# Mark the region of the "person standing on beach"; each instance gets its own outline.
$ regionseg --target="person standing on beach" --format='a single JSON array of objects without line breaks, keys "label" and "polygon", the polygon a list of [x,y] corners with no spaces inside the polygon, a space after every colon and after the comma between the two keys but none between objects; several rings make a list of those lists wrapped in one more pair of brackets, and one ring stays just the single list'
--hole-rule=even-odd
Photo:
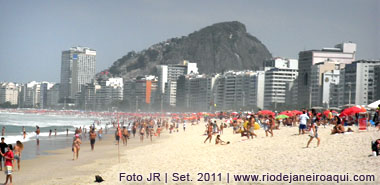
[{"label": "person standing on beach", "polygon": [[140,132],[140,141],[143,142],[145,131],[145,126],[143,125],[141,125]]},{"label": "person standing on beach", "polygon": [[57,136],[57,129],[54,129],[55,132],[55,136]]},{"label": "person standing on beach", "polygon": [[36,136],[37,146],[39,146],[39,138],[40,130],[39,126],[36,126],[36,132],[35,130]]},{"label": "person standing on beach", "polygon": [[14,159],[17,160],[18,171],[20,171],[20,167],[21,155],[22,151],[24,148],[23,144],[19,141],[17,141],[15,146],[14,149]]},{"label": "person standing on beach", "polygon": [[115,132],[115,138],[117,143],[115,144],[118,145],[119,145],[120,136],[120,132],[121,132],[119,127],[118,127]]},{"label": "person standing on beach", "polygon": [[211,121],[210,121],[207,128],[207,134],[208,136],[204,142],[205,144],[208,139],[209,139],[209,143],[211,143],[213,131],[213,125]]},{"label": "person standing on beach", "polygon": [[2,129],[2,136],[6,135],[5,134],[5,126],[3,126]]},{"label": "person standing on beach", "polygon": [[92,152],[94,150],[94,146],[96,137],[97,136],[95,131],[93,127],[92,129],[89,133],[91,148]]},{"label": "person standing on beach", "polygon": [[307,147],[308,149],[309,145],[313,139],[314,138],[316,138],[318,140],[317,144],[317,148],[320,144],[320,138],[318,136],[318,129],[317,122],[316,113],[313,112],[312,115],[313,116],[312,119],[311,123],[310,130],[309,134],[310,138],[308,142],[306,147]]},{"label": "person standing on beach", "polygon": [[51,128],[49,131],[49,138],[51,136],[52,132]]},{"label": "person standing on beach", "polygon": [[24,125],[23,127],[23,139],[27,138],[26,137],[26,131]]},{"label": "person standing on beach", "polygon": [[122,132],[123,138],[123,144],[127,145],[128,133],[128,131],[126,127],[124,125],[123,128]]},{"label": "person standing on beach", "polygon": [[68,136],[68,131],[69,131],[67,127],[66,132],[66,136]]},{"label": "person standing on beach", "polygon": [[263,125],[265,132],[265,133],[267,137],[269,132],[271,135],[272,136],[273,136],[272,123],[273,120],[271,118],[267,116],[265,116],[265,120]]},{"label": "person standing on beach", "polygon": [[[0,148],[1,153],[5,153],[5,149],[9,146],[3,141],[5,140],[3,136],[1,139]],[[2,171],[3,165],[3,160],[4,160],[3,156],[0,156],[0,171]]]},{"label": "person standing on beach", "polygon": [[256,122],[254,117],[252,115],[249,120],[248,130],[249,134],[248,136],[252,136],[251,137],[252,140],[254,135],[256,138],[257,136],[254,132],[255,121]]},{"label": "person standing on beach", "polygon": [[133,123],[132,132],[134,139],[135,137],[135,136],[137,128],[137,122],[135,122]]},{"label": "person standing on beach", "polygon": [[102,135],[103,133],[102,126],[98,131],[98,137],[100,141],[102,139]]},{"label": "person standing on beach", "polygon": [[78,159],[79,156],[80,146],[82,142],[81,141],[78,134],[77,135],[76,133],[75,138],[72,145],[73,156],[73,160]]},{"label": "person standing on beach", "polygon": [[186,119],[183,123],[183,129],[185,132],[186,128]]},{"label": "person standing on beach", "polygon": [[10,185],[12,185],[12,171],[13,166],[12,162],[14,159],[14,155],[12,150],[13,148],[11,144],[9,144],[7,148],[9,150],[5,153],[1,152],[1,156],[5,158],[5,168],[6,180],[4,184],[5,185],[8,183],[8,179],[10,181]]},{"label": "person standing on beach", "polygon": [[299,120],[300,120],[299,127],[299,134],[300,136],[302,131],[302,134],[305,134],[305,132],[307,121],[308,120],[310,119],[308,115],[307,115],[305,110],[304,110],[302,115],[300,115]]}]

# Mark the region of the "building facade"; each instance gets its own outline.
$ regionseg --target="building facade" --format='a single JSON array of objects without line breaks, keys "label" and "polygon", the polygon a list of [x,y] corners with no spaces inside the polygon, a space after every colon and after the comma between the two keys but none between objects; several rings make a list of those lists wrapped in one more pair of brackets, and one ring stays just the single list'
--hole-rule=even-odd
[{"label": "building facade", "polygon": [[[100,88],[101,89],[96,89],[98,88],[94,87],[96,90],[95,94],[96,96],[96,101],[97,105],[96,106],[98,110],[102,110],[103,108],[112,106],[113,104],[117,104],[118,102],[123,100],[124,83],[122,78],[110,78],[107,80],[99,82]],[[87,97],[91,99],[91,96]],[[86,100],[85,105],[87,102]]]},{"label": "building facade", "polygon": [[18,105],[22,108],[39,108],[40,106],[40,97],[41,97],[40,93],[41,83],[39,82],[33,81],[26,84],[24,84],[21,86],[21,90],[19,98],[20,104]]},{"label": "building facade", "polygon": [[312,81],[311,74],[311,66],[321,62],[327,61],[331,61],[336,62],[340,64],[349,64],[355,60],[356,52],[356,44],[349,42],[336,45],[334,48],[324,48],[320,50],[315,50],[301,51],[299,54],[299,67],[298,90],[298,97],[299,103],[298,101],[299,106],[304,106],[302,107],[308,108],[313,107],[310,100],[311,82]]},{"label": "building facade", "polygon": [[[323,107],[327,108],[330,107],[331,101],[330,96],[331,90],[338,91],[335,93],[338,93],[339,78],[340,74],[340,70],[342,65],[337,62],[333,61],[326,61],[322,62],[314,64],[316,65],[311,66],[311,71],[310,75],[311,79],[311,86],[310,84],[311,93],[310,100],[313,107]],[[335,97],[339,96],[336,94],[332,94],[331,98],[335,96]],[[335,106],[338,104],[335,102]]]},{"label": "building facade", "polygon": [[377,82],[375,80],[375,71],[376,67],[380,65],[380,61],[370,60],[359,60],[345,66],[345,70],[344,85],[344,104],[367,105],[377,100],[376,95],[375,87]]},{"label": "building facade", "polygon": [[236,110],[243,109],[248,110],[257,109],[261,107],[259,100],[264,99],[264,94],[262,90],[265,88],[259,88],[264,86],[264,77],[263,72],[243,71],[236,72],[232,71],[230,71],[218,76],[215,81],[213,90],[213,94],[214,110]]},{"label": "building facade", "polygon": [[181,75],[177,81],[176,110],[197,112],[206,111],[210,111],[210,109],[214,104],[212,100],[212,93],[213,87],[215,80],[215,76],[200,75],[196,74],[191,74],[187,75]]},{"label": "building facade", "polygon": [[69,99],[74,100],[77,95],[81,90],[82,85],[89,83],[93,80],[95,76],[96,56],[96,51],[92,49],[85,47],[73,47],[68,50],[62,52],[61,65],[61,72],[60,95],[60,99]]},{"label": "building facade", "polygon": [[198,73],[197,63],[189,63],[191,62],[185,60],[182,64],[177,64],[159,65],[157,66],[158,78],[158,87],[160,94],[157,94],[157,98],[156,96],[157,102],[162,100],[159,99],[163,98],[163,102],[165,106],[169,106],[174,107],[176,106],[176,101],[177,81],[179,77],[179,76],[193,73],[196,74]]},{"label": "building facade", "polygon": [[278,57],[270,60],[265,61],[265,75],[264,98],[264,109],[276,110],[281,107],[283,109],[290,109],[290,106],[286,102],[287,92],[290,92],[294,85],[293,81],[294,82],[298,75],[298,61],[294,59],[287,59]]},{"label": "building facade", "polygon": [[146,76],[144,77],[138,77],[135,79],[133,79],[125,81],[124,86],[124,99],[127,103],[128,101],[130,111],[150,111],[153,109],[153,105],[157,105],[155,109],[160,109],[160,105],[158,105],[162,102],[155,102],[155,98],[158,92],[158,82],[157,77],[153,76]]},{"label": "building facade", "polygon": [[18,102],[19,90],[19,85],[15,83],[10,82],[6,82],[4,83],[0,83],[0,104],[2,104],[8,102],[12,105],[16,105],[20,102]]}]

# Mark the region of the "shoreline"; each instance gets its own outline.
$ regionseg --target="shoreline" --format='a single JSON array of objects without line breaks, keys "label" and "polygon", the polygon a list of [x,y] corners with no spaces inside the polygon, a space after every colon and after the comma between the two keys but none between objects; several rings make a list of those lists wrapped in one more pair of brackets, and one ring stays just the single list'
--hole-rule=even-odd
[{"label": "shoreline", "polygon": [[[22,161],[22,172],[14,172],[14,184],[52,184],[56,185],[67,184],[94,184],[95,175],[101,175],[105,181],[101,184],[143,184],[147,183],[160,184],[164,183],[141,181],[119,181],[119,173],[134,174],[140,174],[145,178],[151,173],[179,173],[184,174],[189,173],[194,181],[198,172],[242,174],[290,174],[356,174],[371,174],[376,176],[376,182],[360,182],[356,184],[378,184],[380,180],[380,173],[377,168],[380,163],[380,157],[368,157],[371,153],[369,141],[375,138],[380,138],[380,133],[371,128],[364,132],[357,132],[357,127],[354,128],[355,133],[335,135],[330,135],[331,126],[320,127],[318,132],[321,137],[321,146],[316,148],[316,141],[312,141],[310,148],[305,148],[309,135],[298,135],[298,127],[280,127],[280,130],[274,130],[274,137],[265,137],[265,133],[262,129],[255,131],[258,137],[250,140],[237,134],[232,134],[232,128],[226,128],[221,136],[222,140],[232,142],[228,145],[215,145],[215,134],[211,143],[203,143],[206,137],[203,133],[205,129],[203,121],[198,125],[188,126],[185,133],[180,126],[180,132],[169,134],[169,130],[163,130],[161,138],[154,137],[152,143],[144,137],[144,144],[140,143],[138,136],[129,140],[127,147],[120,145],[120,163],[118,162],[117,151],[113,134],[108,134],[104,141],[95,143],[95,151],[91,153],[89,142],[84,142],[81,146],[81,152],[77,161],[72,161],[72,153],[70,148],[51,151],[58,154],[43,156],[29,161]],[[169,181],[168,184],[200,184],[201,182],[177,182]],[[318,184],[337,184],[333,182],[314,182]],[[219,184],[226,184],[224,176],[221,182],[213,182]],[[229,182],[233,184],[239,184],[244,182]],[[0,179],[4,180],[4,174]],[[347,184],[344,181],[339,184]],[[266,182],[270,183],[280,183],[278,182]]]},{"label": "shoreline", "polygon": [[[91,151],[90,143],[88,137],[82,140],[82,142],[78,160],[72,161],[73,154],[71,150],[71,146],[58,149],[54,149],[41,151],[45,155],[39,155],[34,158],[25,160],[21,159],[21,170],[17,172],[17,161],[12,162],[14,166],[13,179],[13,184],[46,184],[46,180],[52,179],[59,180],[63,180],[65,184],[69,180],[71,183],[71,178],[79,175],[86,176],[96,172],[98,169],[94,169],[90,171],[86,171],[80,170],[80,166],[90,165],[97,162],[96,161],[106,158],[112,162],[110,164],[118,163],[117,147],[114,135],[113,136],[114,129],[110,129],[108,134],[103,134],[103,138],[101,142],[97,137],[95,145],[94,151]],[[136,138],[129,138],[127,146],[123,145],[120,139],[120,157],[124,156],[124,150],[136,148],[150,144],[152,143],[148,140],[144,139],[144,144],[140,143],[139,139],[136,134]],[[5,176],[0,174],[0,183],[5,181]],[[161,139],[165,139],[168,137],[161,135]],[[72,142],[72,137],[69,135],[68,139]],[[105,165],[101,168],[106,168],[106,163],[101,163]],[[152,144],[157,142],[155,137]],[[110,159],[106,157],[110,156],[112,156]],[[41,178],[47,178],[42,181]]]}]

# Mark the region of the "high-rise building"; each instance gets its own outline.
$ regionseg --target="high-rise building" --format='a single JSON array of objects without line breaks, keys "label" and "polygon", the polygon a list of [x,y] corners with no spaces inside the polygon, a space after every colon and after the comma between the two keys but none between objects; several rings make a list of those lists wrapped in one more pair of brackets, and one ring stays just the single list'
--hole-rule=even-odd
[{"label": "high-rise building", "polygon": [[188,74],[193,73],[195,74],[198,73],[197,63],[191,63],[185,60],[182,64],[177,64],[159,65],[157,66],[158,78],[158,88],[160,93],[158,93],[156,98],[159,102],[162,97],[165,105],[173,106],[173,108],[176,104],[176,98],[177,80],[179,76]]},{"label": "high-rise building", "polygon": [[135,79],[133,79],[125,81],[124,86],[124,100],[128,102],[130,110],[141,110],[150,111],[152,107],[152,105],[156,103],[154,97],[155,97],[158,90],[157,87],[157,77],[153,76],[147,76],[143,77],[138,77]]},{"label": "high-rise building", "polygon": [[298,100],[299,100],[298,104],[308,108],[312,106],[310,102],[311,78],[311,66],[317,63],[328,61],[332,61],[336,62],[340,64],[349,64],[355,60],[356,52],[356,44],[349,42],[336,45],[334,48],[324,48],[320,50],[315,50],[301,51],[299,54],[299,60],[298,95]]},{"label": "high-rise building", "polygon": [[48,93],[53,86],[55,85],[54,83],[46,82],[41,82],[40,91],[40,108],[44,109],[48,108]]},{"label": "high-rise building", "polygon": [[8,102],[12,105],[16,105],[18,104],[19,88],[18,84],[16,84],[11,82],[8,82],[4,83],[0,83],[0,104],[2,104]]},{"label": "high-rise building", "polygon": [[[124,86],[123,79],[121,78],[110,78],[107,80],[99,82],[100,88],[100,89],[96,91],[96,96],[97,108],[100,109],[105,106],[109,106],[118,101],[122,101],[123,99],[123,94]],[[86,101],[85,104],[87,103]]]},{"label": "high-rise building", "polygon": [[210,109],[214,104],[212,100],[212,91],[213,87],[216,77],[214,76],[208,76],[204,74],[203,75],[195,74],[189,74],[187,75],[183,75],[178,78],[177,82],[176,109],[183,111],[194,111],[198,112],[205,111],[210,111]]},{"label": "high-rise building", "polygon": [[60,93],[60,97],[61,101],[73,100],[81,90],[81,86],[87,83],[91,82],[95,75],[96,55],[96,51],[92,49],[85,47],[73,47],[68,50],[62,52],[61,67],[61,74]]},{"label": "high-rise building", "polygon": [[[325,61],[314,64],[311,68],[310,79],[311,77],[311,104],[315,107],[322,107],[329,108],[331,103],[333,96],[338,97],[338,95],[331,92],[330,91],[334,89],[334,91],[338,89],[340,72],[341,65],[337,62],[333,61]],[[335,107],[337,103],[336,101]]]},{"label": "high-rise building", "polygon": [[278,57],[270,60],[265,61],[265,79],[264,102],[264,109],[269,109],[276,110],[280,107],[288,109],[292,108],[286,103],[286,93],[295,85],[291,83],[297,78],[298,74],[298,61],[294,59],[287,59]]},{"label": "high-rise building", "polygon": [[33,81],[31,82],[30,82],[21,86],[21,90],[19,98],[20,102],[20,107],[25,108],[39,108],[40,106],[40,93],[41,83],[39,82]]},{"label": "high-rise building", "polygon": [[53,108],[58,107],[59,97],[59,92],[60,88],[59,90],[60,85],[59,83],[55,83],[47,92],[47,108]]},{"label": "high-rise building", "polygon": [[376,100],[380,100],[380,66],[376,66],[374,67],[375,77],[375,98]]},{"label": "high-rise building", "polygon": [[264,72],[242,71],[237,72],[229,71],[221,75],[217,76],[214,86],[213,91],[213,95],[214,109],[219,110],[229,110],[233,109],[236,110],[240,108],[252,110],[253,109],[262,108],[260,104],[262,104],[262,99],[264,99],[264,92],[263,94],[264,86]]},{"label": "high-rise building", "polygon": [[344,104],[367,105],[377,100],[375,96],[375,84],[378,82],[375,82],[375,66],[380,66],[380,61],[358,60],[351,64],[347,64],[345,68],[344,97]]}]

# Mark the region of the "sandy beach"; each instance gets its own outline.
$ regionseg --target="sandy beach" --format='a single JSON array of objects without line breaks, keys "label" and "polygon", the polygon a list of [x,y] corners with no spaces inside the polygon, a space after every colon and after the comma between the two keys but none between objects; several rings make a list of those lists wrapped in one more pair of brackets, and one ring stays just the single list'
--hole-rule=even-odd
[{"label": "sandy beach", "polygon": [[[225,184],[229,183],[234,184],[248,183],[253,184],[289,184],[289,182],[248,182],[236,181],[233,175],[254,174],[268,175],[289,174],[311,175],[315,174],[326,175],[347,175],[351,181],[354,175],[375,175],[375,182],[339,182],[339,184],[380,184],[380,157],[368,157],[371,153],[370,145],[371,139],[380,138],[380,134],[371,127],[369,131],[338,135],[330,135],[330,126],[318,128],[322,144],[317,149],[315,139],[309,148],[305,148],[309,135],[298,136],[298,127],[280,127],[280,130],[274,130],[274,137],[266,137],[262,129],[256,131],[258,137],[251,140],[236,134],[232,134],[232,128],[226,128],[221,136],[222,140],[232,142],[228,145],[215,145],[214,135],[212,143],[203,143],[206,137],[203,133],[205,129],[204,123],[198,125],[192,126],[188,125],[185,133],[181,128],[179,133],[170,134],[164,130],[160,138],[155,137],[152,143],[146,139],[141,146],[137,137],[130,140],[128,147],[120,146],[121,156],[119,164],[117,154],[117,147],[114,143],[114,138],[109,136],[104,140],[95,144],[95,151],[91,152],[89,143],[82,144],[79,160],[72,161],[71,148],[54,151],[55,155],[43,156],[35,159],[22,161],[22,171],[14,173],[14,184],[94,184],[95,175],[101,175],[105,181],[100,184],[146,184],[150,173],[160,173],[161,181],[149,182],[155,184],[165,183],[164,178],[166,172],[168,176],[167,183],[172,184]],[[139,174],[143,177],[143,181],[127,181],[125,177],[119,182],[120,173],[131,174]],[[212,177],[208,183],[197,180],[202,180],[200,173],[220,174],[213,183]],[[184,174],[189,174],[188,179],[184,177],[184,181],[173,181],[173,173]],[[338,184],[334,182],[291,182],[297,184],[312,183],[310,184]],[[0,181],[4,181],[4,175],[1,175]],[[227,172],[229,176],[227,182]]]}]

